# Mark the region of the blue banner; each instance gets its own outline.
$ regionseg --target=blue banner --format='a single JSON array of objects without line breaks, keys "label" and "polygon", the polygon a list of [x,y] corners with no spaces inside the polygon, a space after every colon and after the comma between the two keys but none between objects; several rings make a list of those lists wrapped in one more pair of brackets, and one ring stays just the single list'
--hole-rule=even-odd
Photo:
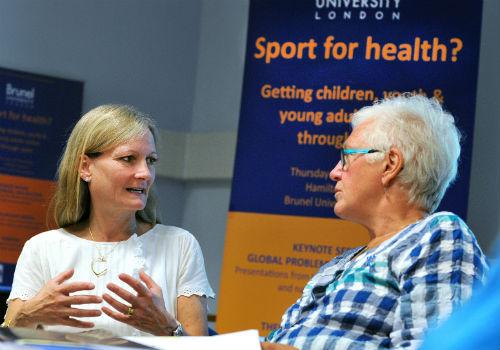
[{"label": "blue banner", "polygon": [[243,92],[230,211],[236,211],[325,217],[332,217],[332,182],[328,180],[328,173],[339,159],[339,150],[348,134],[351,114],[362,106],[369,105],[375,100],[408,91],[435,97],[456,116],[458,125],[464,136],[461,160],[458,179],[444,198],[439,210],[450,210],[465,218],[467,213],[468,194],[472,147],[482,5],[480,1],[380,0],[361,1],[349,0],[255,0],[251,1]]},{"label": "blue banner", "polygon": [[56,170],[57,162],[72,125],[81,113],[83,88],[83,82],[61,79],[0,68],[0,93],[3,91],[0,101],[0,173],[16,176],[31,177],[39,179],[53,180]]},{"label": "blue banner", "polygon": [[0,290],[10,289],[14,267],[24,242],[32,235],[47,230],[47,208],[54,189],[54,183],[58,161],[72,126],[81,115],[83,88],[83,82],[57,78],[0,68],[0,196],[2,200],[0,204]]},{"label": "blue banner", "polygon": [[466,219],[469,187],[482,7],[482,1],[430,0],[251,0],[250,8],[243,89],[235,164],[228,219],[217,322],[217,329],[223,333],[244,328],[257,328],[264,334],[277,327],[282,312],[297,299],[309,278],[317,272],[319,266],[344,250],[367,243],[368,233],[364,227],[334,217],[334,183],[329,178],[329,173],[339,160],[341,147],[349,134],[352,114],[363,106],[371,105],[374,101],[407,92],[435,97],[456,117],[456,122],[463,135],[462,154],[457,181],[449,189],[438,210],[450,210]]}]

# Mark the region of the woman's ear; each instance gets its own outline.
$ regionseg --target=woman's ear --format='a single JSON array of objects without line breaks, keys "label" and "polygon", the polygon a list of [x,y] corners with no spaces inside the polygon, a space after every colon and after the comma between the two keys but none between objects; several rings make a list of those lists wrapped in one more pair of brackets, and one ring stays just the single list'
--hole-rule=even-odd
[{"label": "woman's ear", "polygon": [[88,182],[92,181],[91,180],[91,173],[90,168],[91,162],[91,158],[84,154],[81,158],[79,169],[80,177],[83,181]]},{"label": "woman's ear", "polygon": [[404,159],[402,154],[400,150],[394,147],[391,147],[386,156],[384,163],[384,168],[382,176],[382,184],[384,187],[388,187],[401,171],[404,167]]}]

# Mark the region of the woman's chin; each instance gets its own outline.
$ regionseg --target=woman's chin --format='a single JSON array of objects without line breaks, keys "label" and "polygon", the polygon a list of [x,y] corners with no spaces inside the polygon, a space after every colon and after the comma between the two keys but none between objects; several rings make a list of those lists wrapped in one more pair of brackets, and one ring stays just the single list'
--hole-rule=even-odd
[{"label": "woman's chin", "polygon": [[135,202],[130,202],[125,205],[126,208],[131,211],[139,211],[143,210],[146,206],[146,203],[142,201],[139,201]]},{"label": "woman's chin", "polygon": [[340,206],[338,202],[336,202],[333,209],[334,212],[337,217],[342,218],[342,209],[341,204]]},{"label": "woman's chin", "polygon": [[352,218],[348,210],[344,207],[338,203],[336,203],[333,210],[334,210],[335,215],[339,218],[345,220],[351,220]]}]

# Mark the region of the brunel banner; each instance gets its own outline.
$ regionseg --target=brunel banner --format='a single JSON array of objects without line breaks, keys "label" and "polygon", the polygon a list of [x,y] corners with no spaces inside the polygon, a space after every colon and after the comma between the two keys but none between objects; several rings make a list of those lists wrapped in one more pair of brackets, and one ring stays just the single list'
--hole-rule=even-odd
[{"label": "brunel banner", "polygon": [[47,229],[47,208],[54,189],[54,181],[58,159],[72,125],[80,116],[82,104],[83,83],[74,81],[33,74],[0,68],[0,248],[0,290],[10,290],[15,264],[25,241],[31,236]]}]

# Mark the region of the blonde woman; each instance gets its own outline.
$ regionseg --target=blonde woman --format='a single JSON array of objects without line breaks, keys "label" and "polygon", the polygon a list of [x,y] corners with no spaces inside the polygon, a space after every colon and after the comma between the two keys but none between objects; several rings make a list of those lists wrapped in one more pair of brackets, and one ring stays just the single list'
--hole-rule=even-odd
[{"label": "blonde woman", "polygon": [[118,336],[135,335],[207,335],[206,310],[206,297],[215,297],[207,279],[202,255],[198,242],[190,233],[182,229],[161,224],[152,189],[155,177],[157,130],[149,117],[129,106],[117,105],[104,105],[91,110],[78,121],[69,138],[59,166],[57,187],[54,202],[55,221],[60,228],[38,234],[26,242],[17,264],[4,326],[41,327],[49,330],[78,331],[87,328],[104,329]]}]

